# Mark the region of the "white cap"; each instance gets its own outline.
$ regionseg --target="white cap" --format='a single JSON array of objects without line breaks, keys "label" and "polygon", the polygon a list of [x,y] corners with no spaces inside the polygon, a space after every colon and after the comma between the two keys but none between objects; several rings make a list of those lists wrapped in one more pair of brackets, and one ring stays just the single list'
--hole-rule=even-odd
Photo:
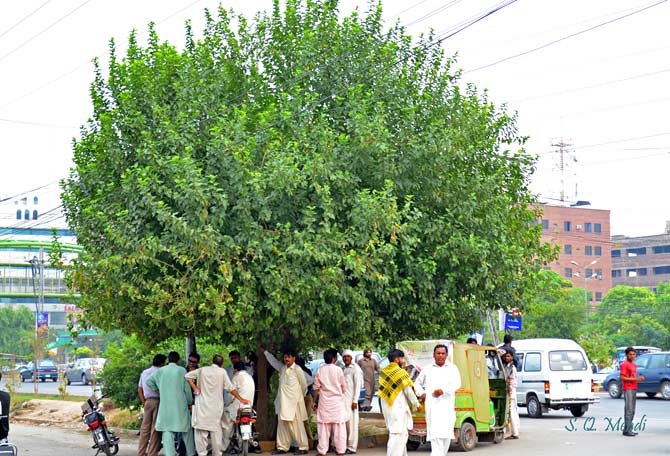
[{"label": "white cap", "polygon": [[348,350],[344,350],[342,354],[343,358],[345,356],[349,356],[353,358],[354,354],[352,350],[346,349]]}]

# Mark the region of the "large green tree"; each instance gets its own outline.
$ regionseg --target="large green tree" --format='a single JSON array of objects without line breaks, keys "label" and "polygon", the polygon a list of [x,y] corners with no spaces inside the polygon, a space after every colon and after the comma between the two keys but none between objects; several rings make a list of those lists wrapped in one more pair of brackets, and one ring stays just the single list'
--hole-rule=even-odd
[{"label": "large green tree", "polygon": [[10,307],[0,305],[0,353],[16,355],[21,357],[30,355],[32,352],[32,348],[31,344],[34,339],[35,329],[35,317],[31,310],[22,306],[15,309]]},{"label": "large green tree", "polygon": [[132,33],[126,57],[118,58],[112,42],[107,75],[97,66],[92,90],[93,114],[74,144],[74,169],[64,183],[63,203],[69,223],[85,250],[73,267],[73,278],[88,318],[103,329],[121,328],[155,341],[175,335],[216,335],[233,344],[261,340],[269,347],[292,342],[304,347],[462,334],[479,326],[478,309],[517,305],[534,289],[536,265],[550,255],[549,247],[541,243],[534,198],[528,187],[535,160],[525,152],[513,118],[470,85],[461,88],[458,74],[431,35],[413,41],[400,26],[385,27],[379,5],[366,14],[339,15],[337,1],[291,1],[249,22],[222,9],[206,13],[207,25],[197,41],[187,25],[184,50],[161,41],[152,27],[147,46],[140,45]]}]

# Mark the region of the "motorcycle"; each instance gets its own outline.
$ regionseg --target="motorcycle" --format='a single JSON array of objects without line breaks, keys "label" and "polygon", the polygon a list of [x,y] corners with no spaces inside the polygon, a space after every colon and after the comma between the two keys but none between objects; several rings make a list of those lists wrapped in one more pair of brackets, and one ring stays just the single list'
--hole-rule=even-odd
[{"label": "motorcycle", "polygon": [[234,422],[235,426],[232,441],[235,444],[237,452],[243,456],[247,456],[251,446],[252,452],[256,452],[259,446],[258,439],[258,434],[253,427],[257,420],[257,413],[250,407],[242,407],[238,409],[236,420],[235,418]]},{"label": "motorcycle", "polygon": [[118,444],[120,440],[112,431],[108,429],[105,417],[99,407],[99,402],[104,396],[97,398],[94,393],[82,406],[82,420],[92,434],[94,444],[92,448],[97,450],[96,455],[102,453],[106,456],[112,456],[117,454],[119,449]]},{"label": "motorcycle", "polygon": [[0,456],[18,456],[18,450],[16,446],[6,441],[0,441]]}]

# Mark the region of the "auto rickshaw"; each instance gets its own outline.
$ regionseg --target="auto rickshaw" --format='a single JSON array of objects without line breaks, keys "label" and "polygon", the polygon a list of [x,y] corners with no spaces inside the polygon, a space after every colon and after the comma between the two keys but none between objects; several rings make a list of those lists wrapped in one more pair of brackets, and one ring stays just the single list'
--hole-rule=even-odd
[{"label": "auto rickshaw", "polygon": [[[495,347],[459,343],[443,340],[428,340],[426,341],[407,341],[396,344],[398,348],[404,351],[408,369],[418,371],[433,362],[433,350],[435,345],[444,343],[448,348],[448,359],[458,367],[461,378],[461,388],[457,390],[455,399],[456,419],[453,439],[451,445],[463,451],[470,451],[476,447],[478,441],[502,442],[504,438],[504,427],[508,417],[509,409],[508,391],[502,361]],[[425,410],[422,405],[419,410],[413,413],[414,429],[409,432],[408,449],[415,450],[426,441],[427,434],[425,416]]]}]

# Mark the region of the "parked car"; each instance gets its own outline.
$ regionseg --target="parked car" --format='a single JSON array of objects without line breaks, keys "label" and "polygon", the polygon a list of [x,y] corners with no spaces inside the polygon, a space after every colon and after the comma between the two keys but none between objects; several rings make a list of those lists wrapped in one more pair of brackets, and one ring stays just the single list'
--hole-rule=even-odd
[{"label": "parked car", "polygon": [[[636,358],[635,362],[637,366],[637,374],[645,377],[644,382],[638,382],[638,392],[643,392],[649,397],[653,397],[660,393],[663,399],[670,400],[670,352],[656,352],[654,353],[646,353]],[[620,376],[620,372],[618,368],[611,372],[603,382],[611,398],[620,398],[622,394]]]},{"label": "parked car", "polygon": [[89,384],[100,372],[108,361],[106,358],[81,358],[72,363],[69,364],[66,373],[66,381],[68,385],[74,382],[80,382],[84,385]]},{"label": "parked car", "polygon": [[[317,370],[326,362],[322,359],[316,359],[312,361],[306,366],[312,371],[312,377],[315,377]],[[365,390],[363,386],[360,391],[358,402],[360,408],[365,400]],[[344,363],[340,355],[338,358],[337,365],[343,368]]]},{"label": "parked car", "polygon": [[[56,364],[52,361],[47,359],[45,360],[40,360],[38,364],[37,373],[37,377],[38,381],[42,381],[51,380],[55,382],[58,381],[58,370]],[[34,371],[34,365],[32,361],[26,365],[24,369],[20,371],[21,381],[23,382],[33,379]]]},{"label": "parked car", "polygon": [[565,339],[526,339],[513,341],[519,363],[518,374],[517,402],[519,406],[526,407],[529,417],[538,418],[550,410],[568,409],[576,417],[582,417],[590,405],[600,401],[595,394],[589,360],[583,348],[573,340]]},{"label": "parked car", "polygon": [[603,389],[604,381],[607,377],[614,369],[613,367],[609,367],[599,368],[594,364],[592,367],[592,378],[594,385],[596,391],[599,391]]}]

